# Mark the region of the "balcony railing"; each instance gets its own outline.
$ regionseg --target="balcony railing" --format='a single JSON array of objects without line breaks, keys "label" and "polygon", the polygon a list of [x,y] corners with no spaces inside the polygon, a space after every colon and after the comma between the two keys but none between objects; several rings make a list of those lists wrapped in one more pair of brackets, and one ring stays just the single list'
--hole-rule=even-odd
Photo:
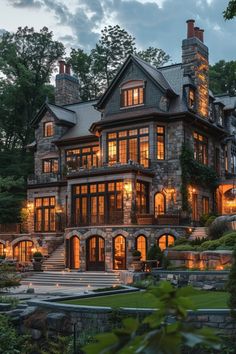
[{"label": "balcony railing", "polygon": [[0,224],[0,234],[9,234],[20,233],[21,229],[21,224],[17,223],[14,223],[10,224]]},{"label": "balcony railing", "polygon": [[68,226],[75,227],[87,226],[91,226],[114,225],[118,225],[123,224],[123,211],[114,211],[116,212],[112,212],[109,216],[105,217],[105,215],[90,215],[90,218],[85,216],[80,218],[75,221],[72,220],[71,225]]},{"label": "balcony railing", "polygon": [[83,167],[79,167],[73,166],[74,167],[68,166],[67,167],[67,173],[66,171],[67,176],[71,176],[79,174],[93,173],[97,173],[106,171],[108,172],[114,170],[114,169],[122,171],[122,170],[129,169],[143,170],[147,171],[151,169],[146,167],[145,167],[137,162],[135,161],[130,160],[128,161],[130,162],[121,164],[122,163],[116,163],[112,164],[106,163],[100,163],[95,166],[89,166],[87,165]]},{"label": "balcony railing", "polygon": [[27,181],[28,183],[28,185],[40,184],[56,182],[61,181],[62,179],[60,174],[50,173],[43,173],[45,174],[37,175],[31,175],[29,176]]}]

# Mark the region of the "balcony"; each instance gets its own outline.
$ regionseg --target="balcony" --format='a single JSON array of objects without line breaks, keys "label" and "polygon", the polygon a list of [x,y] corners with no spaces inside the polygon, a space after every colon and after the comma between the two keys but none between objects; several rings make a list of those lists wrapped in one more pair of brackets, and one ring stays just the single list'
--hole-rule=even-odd
[{"label": "balcony", "polygon": [[45,174],[37,175],[30,175],[27,180],[28,185],[42,184],[49,183],[57,182],[62,180],[62,178],[60,174],[52,173],[43,173]]},{"label": "balcony", "polygon": [[123,164],[119,163],[111,164],[106,163],[96,165],[98,166],[72,167],[74,168],[67,166],[67,177],[71,178],[79,175],[80,176],[98,175],[103,174],[112,174],[114,173],[133,172],[137,171],[153,175],[153,173],[151,169],[145,167],[134,161],[130,160],[128,161],[130,162]]},{"label": "balcony", "polygon": [[21,232],[21,224],[17,223],[13,223],[11,224],[0,224],[0,234],[17,234]]}]

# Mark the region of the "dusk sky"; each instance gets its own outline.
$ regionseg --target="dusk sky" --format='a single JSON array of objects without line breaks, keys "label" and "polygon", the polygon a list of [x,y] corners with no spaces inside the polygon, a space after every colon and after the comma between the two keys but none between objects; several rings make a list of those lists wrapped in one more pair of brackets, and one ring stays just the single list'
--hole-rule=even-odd
[{"label": "dusk sky", "polygon": [[229,21],[224,21],[222,13],[227,6],[228,0],[0,0],[0,31],[14,31],[20,26],[34,27],[37,31],[45,25],[53,31],[55,39],[62,41],[68,49],[80,47],[86,50],[92,49],[98,39],[100,30],[106,25],[113,25],[118,24],[135,37],[138,49],[144,49],[150,46],[161,48],[170,55],[173,63],[181,61],[181,41],[186,35],[186,26],[185,21],[190,18],[195,18],[198,27],[205,29],[205,43],[209,46],[211,64],[221,59],[230,60],[236,60],[236,19]]}]

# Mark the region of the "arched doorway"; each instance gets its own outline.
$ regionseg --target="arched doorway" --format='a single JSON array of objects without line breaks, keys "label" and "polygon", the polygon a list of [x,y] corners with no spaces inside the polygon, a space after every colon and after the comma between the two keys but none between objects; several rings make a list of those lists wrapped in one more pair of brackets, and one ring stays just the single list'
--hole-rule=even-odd
[{"label": "arched doorway", "polygon": [[87,248],[86,246],[87,252],[87,270],[90,271],[104,271],[105,269],[105,240],[100,236],[96,235],[91,237],[87,239]]},{"label": "arched doorway", "polygon": [[24,240],[20,241],[14,246],[13,251],[13,258],[20,262],[30,262],[32,259],[32,250],[34,246],[33,242],[28,240]]},{"label": "arched doorway", "polygon": [[167,234],[163,234],[165,235],[160,236],[157,241],[157,243],[161,250],[164,251],[168,246],[173,245],[175,241],[175,237],[171,235]]},{"label": "arched doorway", "polygon": [[68,240],[67,245],[68,249],[67,250],[67,254],[68,262],[67,264],[68,268],[73,269],[79,269],[80,267],[80,240],[78,236],[74,235]]},{"label": "arched doorway", "polygon": [[136,249],[141,252],[141,260],[144,261],[146,260],[147,248],[147,240],[145,236],[141,235],[139,235],[136,239]]},{"label": "arched doorway", "polygon": [[165,214],[165,196],[161,193],[159,192],[155,194],[155,199],[154,203],[155,209],[155,218],[158,218],[159,215],[161,215]]},{"label": "arched doorway", "polygon": [[0,243],[0,257],[3,257],[5,254],[4,249],[5,251],[5,246],[1,241]]},{"label": "arched doorway", "polygon": [[113,268],[116,270],[122,270],[126,269],[126,240],[124,236],[120,235],[117,235],[113,240]]},{"label": "arched doorway", "polygon": [[224,214],[235,214],[236,212],[236,188],[234,187],[228,190],[224,193]]}]

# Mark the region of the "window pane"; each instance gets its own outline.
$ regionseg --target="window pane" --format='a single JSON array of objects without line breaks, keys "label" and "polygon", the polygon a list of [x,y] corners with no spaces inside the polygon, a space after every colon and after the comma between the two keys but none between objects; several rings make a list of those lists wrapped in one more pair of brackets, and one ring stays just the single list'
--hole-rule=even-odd
[{"label": "window pane", "polygon": [[133,89],[133,104],[136,105],[139,103],[139,99],[138,88],[134,88],[136,89]]},{"label": "window pane", "polygon": [[127,105],[129,106],[133,105],[133,99],[132,90],[131,89],[127,91],[128,96]]},{"label": "window pane", "polygon": [[122,163],[127,163],[127,140],[120,140],[119,143],[119,162]]},{"label": "window pane", "polygon": [[127,135],[127,131],[122,131],[118,133],[118,136],[121,137],[126,137]]},{"label": "window pane", "polygon": [[139,90],[139,104],[143,104],[144,102],[144,91],[143,87],[140,87]]},{"label": "window pane", "polygon": [[108,144],[108,160],[110,164],[113,164],[117,162],[117,152],[116,141],[110,141]]},{"label": "window pane", "polygon": [[144,165],[144,167],[148,167],[149,163],[149,148],[148,137],[141,137],[140,140],[140,164]]},{"label": "window pane", "polygon": [[108,139],[116,139],[117,134],[115,133],[109,133],[108,135]]},{"label": "window pane", "polygon": [[147,128],[141,128],[140,131],[140,135],[147,134],[149,133],[149,129]]},{"label": "window pane", "polygon": [[105,190],[105,184],[100,184],[102,183],[98,184],[98,191],[100,192],[104,192]]},{"label": "window pane", "polygon": [[144,261],[146,260],[146,239],[143,235],[137,237],[137,250],[141,252],[141,260]]},{"label": "window pane", "polygon": [[130,139],[129,142],[129,159],[133,161],[137,161],[138,160],[137,157],[137,138],[133,139]]},{"label": "window pane", "polygon": [[162,136],[157,136],[157,159],[162,160],[164,160],[164,137]]}]

